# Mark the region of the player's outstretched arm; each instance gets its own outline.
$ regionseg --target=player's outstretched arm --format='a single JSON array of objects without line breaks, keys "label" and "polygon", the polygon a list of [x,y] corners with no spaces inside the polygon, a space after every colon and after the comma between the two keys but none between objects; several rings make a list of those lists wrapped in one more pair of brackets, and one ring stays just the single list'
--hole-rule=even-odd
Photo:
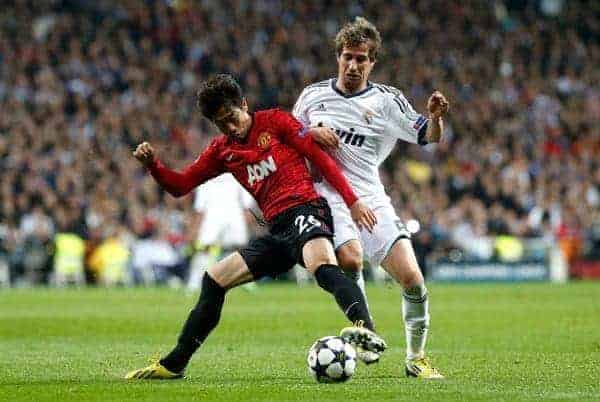
[{"label": "player's outstretched arm", "polygon": [[211,151],[211,147],[204,151],[194,163],[186,167],[181,173],[168,168],[159,160],[152,146],[148,142],[144,142],[138,145],[133,155],[152,175],[162,188],[175,197],[180,197],[186,195],[196,187],[211,178],[216,176],[221,173],[218,162]]},{"label": "player's outstretched arm", "polygon": [[360,229],[366,228],[365,229],[372,233],[373,227],[377,224],[377,219],[374,213],[362,200],[358,199],[350,208],[351,217]]},{"label": "player's outstretched arm", "polygon": [[330,155],[323,150],[310,137],[302,142],[303,154],[311,163],[317,167],[323,176],[336,190],[342,197],[349,208],[353,219],[360,229],[364,228],[371,232],[377,221],[375,214],[367,205],[356,196],[350,185],[335,161]]},{"label": "player's outstretched arm", "polygon": [[349,208],[353,219],[361,229],[364,228],[371,232],[377,221],[376,217],[373,211],[357,197],[341,170],[333,158],[326,152],[313,140],[309,130],[306,136],[302,136],[296,135],[291,137],[290,145],[297,150],[313,164],[342,197],[344,201]]},{"label": "player's outstretched arm", "polygon": [[443,124],[443,118],[447,113],[449,109],[449,103],[443,94],[435,90],[428,100],[427,107],[429,114],[429,122],[425,136],[425,140],[429,143],[435,143],[440,141],[442,137],[444,127]]},{"label": "player's outstretched arm", "polygon": [[275,116],[277,124],[285,142],[296,150],[313,164],[341,196],[346,204],[350,208],[353,219],[360,227],[364,227],[371,232],[376,222],[376,217],[372,210],[359,200],[339,167],[333,158],[328,154],[314,141],[311,133],[312,129],[307,129],[297,120],[290,114],[283,112],[278,112]]},{"label": "player's outstretched arm", "polygon": [[335,149],[339,147],[339,138],[334,132],[331,128],[324,126],[321,122],[315,127],[311,127],[310,131],[309,131],[313,138],[319,145],[325,149]]}]

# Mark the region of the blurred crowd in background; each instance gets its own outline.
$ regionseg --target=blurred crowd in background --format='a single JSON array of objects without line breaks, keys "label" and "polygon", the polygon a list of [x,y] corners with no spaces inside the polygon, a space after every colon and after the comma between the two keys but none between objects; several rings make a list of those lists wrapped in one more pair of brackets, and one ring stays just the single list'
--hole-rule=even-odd
[{"label": "blurred crowd in background", "polygon": [[418,111],[425,112],[426,98],[437,88],[452,102],[443,143],[422,147],[401,143],[382,169],[383,179],[402,220],[419,220],[421,229],[414,237],[421,261],[443,258],[453,251],[462,258],[491,259],[496,252],[491,240],[499,236],[544,238],[561,247],[569,261],[598,252],[600,187],[600,87],[599,2],[570,0],[508,1],[357,1],[335,0],[309,1],[9,0],[0,9],[0,257],[14,278],[29,282],[46,281],[56,259],[56,247],[70,249],[59,264],[82,257],[86,275],[93,280],[118,262],[144,266],[142,250],[171,249],[168,265],[184,266],[198,232],[191,197],[175,199],[162,192],[131,155],[136,143],[149,140],[167,164],[178,169],[193,160],[215,132],[194,108],[195,87],[212,72],[230,72],[240,80],[252,109],[280,106],[289,111],[305,85],[337,75],[333,38],[343,23],[361,14],[374,23],[382,34],[384,49],[370,78],[400,88]]}]

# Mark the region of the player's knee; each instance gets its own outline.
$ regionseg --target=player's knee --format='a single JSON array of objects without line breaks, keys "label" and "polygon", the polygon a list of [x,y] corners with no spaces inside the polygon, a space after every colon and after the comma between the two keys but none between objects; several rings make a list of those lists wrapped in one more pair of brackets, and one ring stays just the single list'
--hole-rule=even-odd
[{"label": "player's knee", "polygon": [[345,271],[358,272],[363,269],[363,257],[362,250],[359,245],[357,246],[352,242],[340,247],[337,251],[337,256],[340,267]]},{"label": "player's knee", "polygon": [[304,245],[302,254],[305,267],[310,272],[314,274],[317,269],[322,265],[336,265],[336,257],[329,239],[323,237],[319,237],[309,241]]},{"label": "player's knee", "polygon": [[326,256],[320,256],[310,260],[309,262],[305,262],[306,269],[311,273],[314,274],[319,267],[326,265],[331,265],[335,266],[337,265],[335,259],[331,258],[329,258]]},{"label": "player's knee", "polygon": [[[202,289],[201,294],[200,301],[205,300],[212,300],[216,297],[222,297],[227,291],[227,289],[223,287],[218,283],[207,273],[205,273],[202,279]],[[214,304],[213,302],[209,304]]]},{"label": "player's knee", "polygon": [[225,289],[230,289],[237,286],[252,280],[252,275],[247,265],[241,255],[237,252],[230,255],[209,268],[207,272],[214,281],[220,286]]},{"label": "player's knee", "polygon": [[353,258],[351,259],[344,260],[344,263],[340,262],[340,264],[345,271],[348,271],[357,273],[363,270],[363,263],[361,258]]},{"label": "player's knee", "polygon": [[317,267],[314,272],[315,278],[319,286],[325,290],[331,293],[335,293],[336,289],[350,286],[355,286],[342,272],[338,266],[331,264],[324,264]]},{"label": "player's knee", "polygon": [[391,251],[382,262],[383,268],[391,275],[393,279],[405,289],[424,284],[424,279],[413,251],[410,241],[406,239],[402,239],[394,244]]}]

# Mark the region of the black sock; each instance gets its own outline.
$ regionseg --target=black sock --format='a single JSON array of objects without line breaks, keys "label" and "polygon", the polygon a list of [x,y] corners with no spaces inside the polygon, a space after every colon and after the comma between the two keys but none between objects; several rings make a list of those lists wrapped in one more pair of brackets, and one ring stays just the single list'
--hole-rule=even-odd
[{"label": "black sock", "polygon": [[348,319],[352,322],[362,321],[365,327],[371,330],[375,330],[363,295],[360,289],[356,283],[346,276],[338,266],[329,264],[322,264],[315,272],[315,277],[320,287],[334,295],[336,301]]},{"label": "black sock", "polygon": [[193,354],[200,346],[219,322],[222,307],[224,303],[226,290],[217,283],[206,273],[203,278],[201,294],[198,303],[190,313],[184,325],[175,348],[164,358],[160,362],[164,367],[173,372],[177,373],[183,371],[187,365]]}]

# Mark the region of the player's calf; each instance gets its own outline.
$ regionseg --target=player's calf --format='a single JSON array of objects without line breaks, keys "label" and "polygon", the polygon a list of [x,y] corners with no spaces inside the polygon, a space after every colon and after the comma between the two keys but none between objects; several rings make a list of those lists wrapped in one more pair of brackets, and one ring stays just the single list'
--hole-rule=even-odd
[{"label": "player's calf", "polygon": [[332,294],[333,294],[338,304],[348,319],[352,322],[362,322],[367,329],[374,330],[374,326],[369,313],[364,297],[357,284],[346,276],[338,266],[330,264],[324,264],[315,269],[315,277],[320,287]]},{"label": "player's calf", "polygon": [[205,272],[202,283],[202,291],[198,303],[189,314],[179,337],[177,344],[169,354],[162,359],[154,361],[151,365],[127,373],[125,378],[131,380],[154,379],[171,379],[182,378],[185,368],[192,356],[211,332],[218,324],[225,297],[226,289],[223,288]]},{"label": "player's calf", "polygon": [[219,322],[222,308],[225,298],[226,290],[222,287],[206,273],[203,278],[202,291],[198,303],[190,312],[178,339],[178,343],[170,353],[160,361],[161,365],[173,373],[183,372],[192,356]]}]

